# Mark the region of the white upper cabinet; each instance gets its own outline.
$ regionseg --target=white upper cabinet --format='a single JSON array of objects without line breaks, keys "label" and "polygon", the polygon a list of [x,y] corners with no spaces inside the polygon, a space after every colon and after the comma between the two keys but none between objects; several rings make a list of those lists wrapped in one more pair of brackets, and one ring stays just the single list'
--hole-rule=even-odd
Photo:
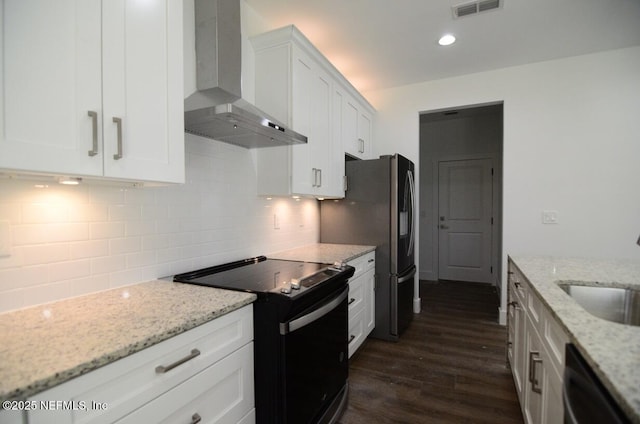
[{"label": "white upper cabinet", "polygon": [[333,81],[318,59],[313,57],[314,49],[302,34],[291,26],[252,39],[256,55],[256,105],[297,132],[307,136],[308,144],[262,149],[257,150],[258,168],[258,190],[261,195],[293,195],[323,197],[343,197],[342,178],[344,166],[341,173],[336,174],[334,163],[343,160],[343,154],[332,133],[331,100]]},{"label": "white upper cabinet", "polygon": [[294,195],[337,198],[344,197],[344,156],[346,152],[356,157],[367,158],[370,151],[372,118],[374,111],[362,97],[314,46],[292,25],[251,38],[255,53],[255,102],[257,106],[296,131],[308,137],[308,144],[262,149],[257,150],[258,176],[258,190],[260,195]]},{"label": "white upper cabinet", "polygon": [[13,172],[72,175],[141,181],[184,182],[184,150],[182,54],[182,3],[169,0],[129,0],[111,1],[89,0],[3,0],[0,12],[0,34],[3,48],[0,63],[2,99],[0,106],[0,168]]},{"label": "white upper cabinet", "polygon": [[336,119],[340,119],[339,126],[338,135],[344,148],[344,152],[353,157],[361,159],[369,159],[373,158],[372,149],[372,122],[373,110],[364,99],[357,101],[343,87],[337,86],[334,92],[334,112]]}]

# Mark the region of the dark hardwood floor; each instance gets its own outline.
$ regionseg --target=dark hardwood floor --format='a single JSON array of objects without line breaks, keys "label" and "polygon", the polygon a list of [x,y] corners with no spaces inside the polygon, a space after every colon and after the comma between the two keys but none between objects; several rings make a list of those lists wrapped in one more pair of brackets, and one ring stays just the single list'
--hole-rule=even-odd
[{"label": "dark hardwood floor", "polygon": [[403,423],[523,423],[512,377],[505,358],[506,327],[497,324],[498,298],[495,288],[485,284],[441,281],[437,282],[421,282],[422,312],[416,316],[397,344],[369,338],[351,360],[349,380],[350,388],[349,405],[339,424]]}]

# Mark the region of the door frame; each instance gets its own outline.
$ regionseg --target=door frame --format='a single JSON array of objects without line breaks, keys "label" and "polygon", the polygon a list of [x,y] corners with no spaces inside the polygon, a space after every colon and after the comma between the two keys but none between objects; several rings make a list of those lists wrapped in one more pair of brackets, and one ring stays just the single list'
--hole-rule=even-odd
[{"label": "door frame", "polygon": [[[498,161],[500,159],[496,153],[481,153],[481,154],[447,155],[432,159],[433,179],[434,183],[432,187],[433,192],[432,217],[438,217],[439,211],[439,162],[485,159],[490,159],[493,164],[494,173],[492,183],[492,215],[494,219],[491,231],[492,242],[491,243],[491,266],[493,270],[490,284],[500,287],[501,269],[500,265],[501,259],[500,251],[501,253],[500,240],[501,234],[500,229],[502,225],[501,193],[501,189],[500,185],[502,168]],[[436,277],[440,275],[439,264],[440,251],[439,248],[439,237],[434,237],[432,243],[433,252],[435,252],[436,256],[433,261],[434,273]],[[439,226],[439,221],[436,219],[433,225]]]}]

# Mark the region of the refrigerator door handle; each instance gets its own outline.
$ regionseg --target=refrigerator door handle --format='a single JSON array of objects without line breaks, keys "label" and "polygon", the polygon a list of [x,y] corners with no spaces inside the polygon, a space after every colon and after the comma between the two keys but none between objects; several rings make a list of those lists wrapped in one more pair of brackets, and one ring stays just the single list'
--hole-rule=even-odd
[{"label": "refrigerator door handle", "polygon": [[413,177],[413,172],[410,170],[408,170],[408,176],[410,192],[411,202],[411,216],[409,226],[410,224],[410,237],[408,251],[408,255],[412,255],[413,251],[415,236],[414,214],[415,210],[415,189]]}]

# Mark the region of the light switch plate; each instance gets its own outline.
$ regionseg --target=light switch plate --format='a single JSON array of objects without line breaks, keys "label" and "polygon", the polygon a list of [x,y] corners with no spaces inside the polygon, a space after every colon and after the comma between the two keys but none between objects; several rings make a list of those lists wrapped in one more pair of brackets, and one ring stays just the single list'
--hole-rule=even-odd
[{"label": "light switch plate", "polygon": [[6,257],[11,255],[11,251],[10,222],[7,220],[2,220],[0,223],[0,257]]},{"label": "light switch plate", "polygon": [[556,211],[550,210],[546,210],[542,212],[542,223],[545,224],[558,224],[558,212]]}]

